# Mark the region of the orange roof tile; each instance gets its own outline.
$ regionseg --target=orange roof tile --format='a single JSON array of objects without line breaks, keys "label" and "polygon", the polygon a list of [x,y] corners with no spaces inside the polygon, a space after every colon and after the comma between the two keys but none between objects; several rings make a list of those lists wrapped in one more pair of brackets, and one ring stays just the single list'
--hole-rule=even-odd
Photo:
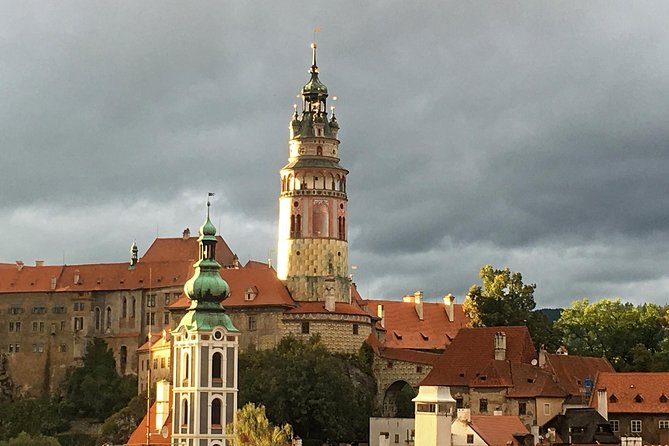
[{"label": "orange roof tile", "polygon": [[[220,269],[220,276],[228,283],[230,290],[230,295],[223,303],[224,307],[247,308],[252,307],[275,306],[293,307],[295,304],[284,284],[277,278],[275,270],[268,267],[262,268],[255,266],[247,267],[239,268]],[[190,301],[183,293],[178,300],[169,305],[169,309],[184,309],[190,307]],[[245,295],[248,288],[257,293],[253,300],[246,300]]]},{"label": "orange roof tile", "polygon": [[373,315],[377,315],[378,305],[383,305],[384,315],[384,326],[387,333],[384,343],[386,347],[397,348],[431,350],[436,349],[443,350],[448,346],[461,328],[466,327],[469,321],[463,312],[461,304],[454,304],[454,322],[449,321],[444,304],[423,302],[423,320],[419,320],[415,303],[410,302],[383,300],[367,300],[368,311]]},{"label": "orange roof tile", "polygon": [[[634,373],[625,373],[603,372],[597,376],[594,389],[598,390],[605,389],[608,397],[608,413],[658,413],[669,414],[669,372],[645,373],[640,372]],[[597,395],[594,391],[590,403],[591,407],[597,408]]]},{"label": "orange roof tile", "polygon": [[292,314],[342,314],[355,315],[370,316],[367,312],[355,305],[351,304],[337,302],[335,305],[335,311],[331,312],[325,309],[324,302],[299,302],[295,301],[296,307],[289,310],[285,313]]},{"label": "orange roof tile", "polygon": [[545,368],[551,371],[565,390],[572,396],[578,396],[582,395],[583,385],[586,379],[594,380],[599,372],[615,372],[610,363],[605,358],[589,357],[569,355],[547,354]]},{"label": "orange roof tile", "polygon": [[514,436],[516,434],[526,435],[530,433],[518,416],[479,416],[473,415],[470,424],[472,428],[485,442],[488,446],[507,446],[511,443],[516,445],[520,444]]},{"label": "orange roof tile", "polygon": [[[184,239],[183,237],[171,238],[157,238],[141,258],[139,262],[160,262],[180,260],[190,261],[192,264],[199,259],[199,248],[197,236]],[[216,248],[216,260],[223,266],[229,266],[233,265],[235,255],[221,236],[215,236],[218,242]]]},{"label": "orange roof tile", "polygon": [[[150,445],[170,445],[172,432],[172,413],[171,409],[172,405],[172,392],[170,386],[169,397],[169,405],[170,409],[169,414],[164,424],[164,426],[157,430],[154,425],[156,418],[157,402],[154,402],[150,409],[149,414],[145,416],[125,444],[127,446],[142,446],[147,444],[147,425],[149,418],[151,422],[150,428],[152,433],[150,439]],[[164,437],[159,433],[163,427],[166,428],[167,435]]]},{"label": "orange roof tile", "polygon": [[420,385],[453,385],[468,386],[471,380],[494,360],[494,337],[497,332],[504,332],[506,336],[506,359],[512,363],[529,363],[536,358],[536,352],[526,326],[517,326],[515,327],[492,327],[462,328],[446,350],[439,358],[433,369]]},{"label": "orange roof tile", "polygon": [[553,376],[549,372],[538,367],[528,364],[511,363],[511,371],[513,386],[508,392],[506,397],[522,397],[526,398],[541,397],[552,397],[563,398],[568,395],[566,391],[559,384],[554,381]]}]

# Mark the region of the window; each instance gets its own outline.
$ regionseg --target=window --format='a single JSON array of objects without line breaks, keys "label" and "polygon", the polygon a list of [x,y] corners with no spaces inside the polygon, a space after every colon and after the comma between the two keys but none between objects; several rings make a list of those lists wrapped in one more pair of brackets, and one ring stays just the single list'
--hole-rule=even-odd
[{"label": "window", "polygon": [[662,429],[669,429],[669,420],[659,420],[659,428]]},{"label": "window", "polygon": [[155,312],[147,312],[146,315],[146,325],[149,326],[155,325]]},{"label": "window", "polygon": [[212,380],[222,380],[222,364],[223,360],[221,352],[215,352],[212,356]]},{"label": "window", "polygon": [[74,311],[84,311],[84,302],[75,302],[74,305]]},{"label": "window", "polygon": [[544,403],[544,407],[543,405],[544,411],[543,409],[544,415],[550,415],[551,411],[551,407],[550,403]]},{"label": "window", "polygon": [[153,360],[153,369],[157,369],[158,367],[158,360],[159,359],[155,358]]},{"label": "window", "polygon": [[488,403],[487,399],[481,399],[479,402],[479,412],[482,413],[487,413],[488,409]]},{"label": "window", "polygon": [[183,403],[182,408],[183,406],[182,415],[182,425],[188,425],[188,402],[187,400],[183,400]]},{"label": "window", "polygon": [[34,306],[32,309],[32,313],[35,314],[44,314],[48,311],[47,310],[45,306]]},{"label": "window", "polygon": [[19,321],[15,322],[9,322],[9,332],[20,332],[21,330],[21,322],[17,322]]},{"label": "window", "polygon": [[160,368],[165,368],[166,366],[166,359],[167,358],[163,357],[161,358],[160,359]]},{"label": "window", "polygon": [[423,367],[421,366],[416,366],[416,373],[422,373],[423,369]]},{"label": "window", "polygon": [[469,444],[473,444],[474,442],[474,435],[472,434],[467,434],[466,443]]},{"label": "window", "polygon": [[527,411],[526,404],[526,402],[519,402],[519,415],[526,415]]},{"label": "window", "polygon": [[257,328],[257,317],[254,315],[249,315],[248,318],[248,330],[251,331],[255,331]]},{"label": "window", "polygon": [[211,409],[211,425],[217,427],[222,425],[221,415],[222,415],[221,407],[222,405],[221,399],[217,398],[212,400]]},{"label": "window", "polygon": [[387,367],[388,369],[392,369],[394,365],[393,361],[387,361]]},{"label": "window", "polygon": [[38,343],[40,344],[33,344],[33,352],[36,353],[43,353],[44,351],[44,344],[42,343]]},{"label": "window", "polygon": [[416,405],[416,411],[419,412],[428,413],[432,413],[436,412],[436,406],[435,404],[425,403],[420,403]]},{"label": "window", "polygon": [[64,331],[65,330],[66,322],[67,321],[61,321],[60,324],[60,331]]},{"label": "window", "polygon": [[33,332],[37,332],[38,330],[38,322],[33,322],[32,325],[32,330]]},{"label": "window", "polygon": [[112,311],[111,307],[107,307],[106,312],[106,328],[109,329],[111,328],[112,322]]},{"label": "window", "polygon": [[394,443],[398,444],[399,442],[399,434],[395,434],[394,437]]},{"label": "window", "polygon": [[662,394],[659,399],[660,402],[663,403],[667,403],[669,399],[667,397],[665,394]]},{"label": "window", "polygon": [[55,307],[54,305],[53,312],[55,314],[62,314],[66,313],[66,307],[63,305],[56,305]]},{"label": "window", "polygon": [[39,330],[40,332],[44,332],[45,330],[45,323],[43,322],[39,322]]},{"label": "window", "polygon": [[95,330],[100,330],[101,326],[101,312],[100,308],[95,307]]},{"label": "window", "polygon": [[617,403],[618,401],[618,399],[615,394],[612,394],[609,398],[609,402],[612,403]]},{"label": "window", "polygon": [[9,314],[10,314],[14,315],[21,314],[24,312],[22,307],[19,305],[12,305],[9,309]]},{"label": "window", "polygon": [[642,424],[641,420],[631,420],[631,432],[634,433],[641,433],[642,431]]},{"label": "window", "polygon": [[301,333],[304,334],[309,334],[310,332],[310,327],[309,322],[302,322],[301,327]]},{"label": "window", "polygon": [[134,318],[136,317],[136,299],[137,298],[133,297],[132,302],[131,313],[131,317]]},{"label": "window", "polygon": [[619,420],[609,420],[609,426],[611,426],[611,432],[616,432],[620,431],[620,423],[617,421]]},{"label": "window", "polygon": [[463,397],[457,397],[455,398],[456,404],[456,408],[464,408],[464,401]]},{"label": "window", "polygon": [[164,315],[164,325],[169,325],[170,321],[170,314],[169,312],[165,312]]},{"label": "window", "polygon": [[73,320],[74,331],[84,330],[83,329],[84,324],[83,322],[84,318],[82,317],[74,317]]},{"label": "window", "polygon": [[123,297],[122,306],[122,315],[121,317],[125,319],[126,317],[127,319],[127,298],[125,297]]},{"label": "window", "polygon": [[170,297],[169,293],[165,293],[164,297],[165,299],[165,306],[169,305],[170,303]]},{"label": "window", "polygon": [[357,324],[353,324],[352,329],[352,334],[354,335],[358,335],[359,333],[359,325]]},{"label": "window", "polygon": [[155,294],[149,294],[147,295],[147,299],[146,306],[149,307],[155,307],[156,298]]}]

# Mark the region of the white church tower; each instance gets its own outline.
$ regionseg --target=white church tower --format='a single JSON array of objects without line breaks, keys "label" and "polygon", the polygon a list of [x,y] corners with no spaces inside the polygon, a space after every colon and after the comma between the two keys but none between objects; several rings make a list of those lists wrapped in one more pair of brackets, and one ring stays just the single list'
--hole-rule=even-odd
[{"label": "white church tower", "polygon": [[229,295],[229,287],[219,274],[221,267],[215,258],[216,229],[209,218],[209,200],[207,206],[207,217],[199,232],[199,259],[194,265],[195,271],[184,287],[184,292],[192,303],[178,326],[173,332],[173,357],[172,446],[226,446],[226,425],[234,422],[237,406],[238,332],[222,305],[223,300]]}]

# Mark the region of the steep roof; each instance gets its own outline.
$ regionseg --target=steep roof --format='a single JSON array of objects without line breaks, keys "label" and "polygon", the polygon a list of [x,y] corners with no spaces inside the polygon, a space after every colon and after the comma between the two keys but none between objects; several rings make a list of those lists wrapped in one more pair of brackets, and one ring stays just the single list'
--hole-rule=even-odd
[{"label": "steep roof", "polygon": [[[164,425],[159,429],[152,425],[156,421],[157,402],[154,402],[150,409],[149,414],[145,416],[137,427],[133,432],[125,444],[128,446],[147,445],[147,439],[146,435],[147,431],[147,424],[150,419],[151,421],[150,429],[152,433],[150,437],[150,445],[171,445],[172,429],[172,409],[172,392],[170,387],[169,396],[169,414],[166,419]],[[166,437],[159,433],[164,427],[166,430]]]},{"label": "steep roof", "polygon": [[543,428],[555,428],[557,434],[563,443],[578,444],[620,444],[620,440],[612,432],[608,421],[604,418],[595,410],[591,408],[574,408],[566,410],[564,414],[559,414],[544,424]]},{"label": "steep roof", "polygon": [[406,349],[388,348],[383,346],[374,334],[370,334],[366,341],[372,348],[379,357],[389,360],[394,360],[420,364],[433,365],[441,355],[434,353],[424,352]]},{"label": "steep roof", "polygon": [[443,350],[449,345],[460,329],[466,326],[469,321],[463,312],[461,304],[454,304],[454,322],[449,321],[444,303],[432,303],[423,301],[423,319],[421,320],[416,311],[416,304],[412,302],[381,300],[366,300],[368,311],[377,316],[378,306],[382,304],[384,316],[383,321],[386,332],[384,346],[390,348],[396,348],[430,350],[436,349]]},{"label": "steep roof", "polygon": [[470,426],[485,442],[488,446],[507,446],[511,444],[519,445],[520,444],[514,436],[518,434],[523,435],[529,434],[529,432],[518,416],[471,416]]},{"label": "steep roof", "polygon": [[449,385],[468,386],[472,380],[494,361],[494,340],[496,332],[504,332],[506,336],[506,360],[512,363],[529,363],[536,358],[536,351],[532,343],[527,327],[521,326],[514,327],[490,327],[462,328],[446,350],[438,360],[433,369],[421,383],[421,385]]},{"label": "steep roof", "polygon": [[[243,307],[248,308],[268,306],[294,307],[295,303],[283,283],[277,278],[275,270],[266,266],[262,268],[255,264],[241,268],[221,269],[220,275],[227,282],[230,289],[230,295],[223,303],[223,307]],[[169,306],[170,309],[184,309],[189,307],[190,301],[183,295]],[[252,300],[246,300],[246,294],[249,289],[255,295]]]},{"label": "steep roof", "polygon": [[[186,260],[193,263],[199,259],[199,247],[196,235],[192,237],[160,238],[156,238],[145,254],[141,257],[140,262],[162,262],[180,260]],[[216,250],[216,260],[223,266],[229,266],[233,265],[235,256],[225,241],[221,236],[216,236],[217,243]]]},{"label": "steep roof", "polygon": [[20,270],[16,268],[0,268],[0,293],[39,292],[75,292],[125,290],[153,288],[163,288],[183,285],[192,272],[192,261],[178,261],[145,263],[140,261],[134,269],[129,269],[128,263],[86,264],[78,265],[46,266],[25,266]]},{"label": "steep roof", "polygon": [[579,396],[583,394],[583,388],[586,379],[594,380],[598,373],[603,372],[614,372],[613,368],[606,358],[589,357],[569,355],[550,354],[546,354],[546,362],[545,367],[553,373],[563,388],[568,392],[570,396]]},{"label": "steep roof", "polygon": [[[647,373],[621,373],[603,372],[598,375],[595,384],[594,390],[606,390],[608,401],[608,413],[660,413],[669,414],[669,372]],[[593,392],[590,403],[591,407],[597,408],[597,392]]]},{"label": "steep roof", "polygon": [[525,364],[513,363],[510,365],[512,378],[513,386],[507,393],[507,397],[527,398],[542,397],[550,397],[563,398],[567,396],[567,391],[557,383],[549,372],[531,364]]}]

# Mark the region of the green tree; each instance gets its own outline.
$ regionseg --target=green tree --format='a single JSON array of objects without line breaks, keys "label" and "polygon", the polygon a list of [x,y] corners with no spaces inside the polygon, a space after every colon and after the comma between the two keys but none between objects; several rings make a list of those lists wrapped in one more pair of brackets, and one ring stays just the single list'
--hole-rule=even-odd
[{"label": "green tree", "polygon": [[47,436],[39,435],[31,435],[25,432],[20,432],[17,436],[6,441],[0,441],[0,446],[60,446],[60,444],[56,438]]},{"label": "green tree", "polygon": [[0,405],[0,439],[5,440],[15,437],[22,432],[32,435],[44,434],[45,435],[50,435],[67,430],[69,426],[69,422],[59,413],[57,400],[46,398],[20,400]]},{"label": "green tree", "polygon": [[100,338],[94,338],[89,344],[83,359],[83,366],[73,370],[67,380],[65,396],[63,402],[63,409],[66,414],[73,416],[93,418],[102,421],[125,406],[136,393],[137,385],[135,377],[128,376],[122,377],[116,372],[115,362],[112,351],[108,347],[105,341]]},{"label": "green tree", "polygon": [[239,359],[239,403],[252,402],[265,405],[269,419],[277,423],[290,423],[299,437],[334,441],[352,441],[366,438],[375,389],[373,378],[354,364],[358,359],[354,361],[329,353],[318,337],[314,336],[305,342],[290,336],[283,339],[275,349],[241,353]]},{"label": "green tree", "polygon": [[256,405],[252,403],[247,403],[242,408],[237,410],[236,425],[229,424],[226,429],[227,434],[232,436],[232,446],[284,446],[288,444],[292,437],[292,427],[288,424],[283,424],[281,427],[272,425],[267,418],[264,405]]},{"label": "green tree", "polygon": [[96,443],[97,445],[110,444],[124,444],[140,423],[146,414],[147,405],[146,404],[146,395],[137,395],[130,400],[127,406],[115,413],[105,420],[103,425],[101,434]]},{"label": "green tree", "polygon": [[666,334],[666,309],[655,304],[646,304],[635,306],[630,303],[624,303],[619,299],[604,299],[591,303],[585,298],[574,302],[570,308],[564,310],[556,324],[562,335],[562,341],[572,353],[589,356],[605,356],[617,370],[649,367],[653,356],[660,360]]}]

